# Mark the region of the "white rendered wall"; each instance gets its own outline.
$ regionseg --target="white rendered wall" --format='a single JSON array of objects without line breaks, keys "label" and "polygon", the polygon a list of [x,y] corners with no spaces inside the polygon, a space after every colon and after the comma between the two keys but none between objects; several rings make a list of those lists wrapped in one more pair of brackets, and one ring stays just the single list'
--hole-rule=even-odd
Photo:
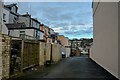
[{"label": "white rendered wall", "polygon": [[[118,78],[118,3],[116,2],[117,3],[111,2],[112,3],[105,2],[107,3],[101,2],[98,7],[94,15],[94,25],[93,23],[94,29],[94,36],[93,34],[94,38],[93,38],[94,40],[93,45],[91,49],[90,58],[92,59],[100,65],[105,69],[115,76],[116,77]],[[95,7],[94,8],[94,3],[93,6],[93,11]]]}]

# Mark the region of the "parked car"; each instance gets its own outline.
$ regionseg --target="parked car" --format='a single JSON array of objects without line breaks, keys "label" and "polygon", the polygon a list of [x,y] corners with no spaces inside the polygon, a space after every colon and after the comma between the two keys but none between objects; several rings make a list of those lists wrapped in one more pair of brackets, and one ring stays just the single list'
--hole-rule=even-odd
[{"label": "parked car", "polygon": [[66,56],[66,55],[63,51],[62,53],[62,58],[65,58]]}]

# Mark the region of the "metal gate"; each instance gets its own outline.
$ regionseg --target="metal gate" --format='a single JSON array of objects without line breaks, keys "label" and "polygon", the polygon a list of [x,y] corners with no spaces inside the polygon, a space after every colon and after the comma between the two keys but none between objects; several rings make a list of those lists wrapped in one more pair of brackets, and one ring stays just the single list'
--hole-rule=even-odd
[{"label": "metal gate", "polygon": [[10,75],[14,75],[15,74],[20,73],[21,69],[21,40],[12,40],[11,43],[11,49],[10,62]]}]

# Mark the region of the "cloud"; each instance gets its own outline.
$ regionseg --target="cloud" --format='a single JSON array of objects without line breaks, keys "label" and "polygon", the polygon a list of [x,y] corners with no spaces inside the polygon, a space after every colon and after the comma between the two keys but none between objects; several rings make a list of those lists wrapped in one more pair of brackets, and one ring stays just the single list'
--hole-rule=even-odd
[{"label": "cloud", "polygon": [[61,33],[62,29],[61,27],[60,27],[53,28],[54,31],[59,33],[60,31]]},{"label": "cloud", "polygon": [[75,37],[77,36],[84,35],[82,34],[87,35],[92,35],[93,33],[93,29],[92,24],[89,24],[85,25],[71,25],[63,27],[59,27],[53,28],[55,32],[59,32],[60,34],[64,34],[63,33],[68,36],[72,36],[71,35]]},{"label": "cloud", "polygon": [[34,2],[33,3],[27,2],[29,3],[25,2],[23,3],[19,3],[19,10],[20,8],[19,12],[22,14],[28,11],[30,14],[31,12],[32,17],[38,18],[40,22],[49,26],[49,27],[54,29],[56,33],[57,32],[58,32],[62,35],[64,35],[68,37],[82,37],[87,35],[92,36],[93,32],[93,27],[92,23],[93,25],[92,13],[92,9],[91,4],[93,3],[87,2],[82,3],[78,2],[71,3],[69,2],[66,3],[62,2],[64,3],[54,2],[36,2],[38,3]]}]

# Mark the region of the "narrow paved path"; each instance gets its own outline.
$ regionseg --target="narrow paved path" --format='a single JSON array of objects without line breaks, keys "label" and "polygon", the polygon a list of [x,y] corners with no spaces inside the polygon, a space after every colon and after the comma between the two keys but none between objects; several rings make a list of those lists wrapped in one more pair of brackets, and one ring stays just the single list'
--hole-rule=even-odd
[{"label": "narrow paved path", "polygon": [[58,64],[49,70],[42,72],[42,74],[38,72],[35,74],[24,76],[23,79],[26,78],[38,79],[45,78],[79,78],[83,79],[83,78],[87,80],[88,79],[101,80],[105,80],[105,76],[103,74],[99,69],[100,68],[96,67],[95,63],[94,63],[87,57],[69,57],[71,58],[67,58],[63,60]]},{"label": "narrow paved path", "polygon": [[44,76],[44,78],[97,78],[95,79],[100,78],[104,78],[104,77],[100,71],[98,71],[100,70],[96,68],[93,62],[91,62],[91,60],[89,58],[85,57],[71,57],[73,58],[69,58],[65,60],[62,62],[52,70],[50,71],[48,75]]}]

